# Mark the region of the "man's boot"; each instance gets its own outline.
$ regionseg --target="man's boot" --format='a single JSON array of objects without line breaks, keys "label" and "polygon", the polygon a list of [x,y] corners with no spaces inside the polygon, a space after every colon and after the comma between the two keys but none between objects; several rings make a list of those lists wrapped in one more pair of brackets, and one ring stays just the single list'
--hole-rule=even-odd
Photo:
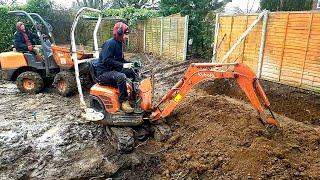
[{"label": "man's boot", "polygon": [[134,112],[134,108],[132,108],[128,100],[123,102],[122,101],[121,108],[125,113],[133,113]]}]

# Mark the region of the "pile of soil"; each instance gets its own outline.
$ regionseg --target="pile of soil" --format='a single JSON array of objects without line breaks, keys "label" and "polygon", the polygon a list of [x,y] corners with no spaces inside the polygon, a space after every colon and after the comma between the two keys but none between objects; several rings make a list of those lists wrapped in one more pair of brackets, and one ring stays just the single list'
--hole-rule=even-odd
[{"label": "pile of soil", "polygon": [[[320,125],[320,94],[314,92],[296,88],[268,81],[260,80],[261,85],[262,85],[271,104],[272,110],[278,113],[297,121],[303,122],[307,124],[311,124]],[[246,101],[247,100],[244,94],[238,87],[237,83],[232,80],[215,80],[217,81],[207,83],[202,85],[202,88],[206,90],[210,94],[214,95],[215,94],[226,95],[230,97],[240,99]]]},{"label": "pile of soil", "polygon": [[[173,131],[173,136],[165,142],[157,142],[151,137],[144,142],[140,142],[131,154],[120,154],[107,141],[101,125],[82,121],[78,95],[68,98],[62,97],[53,92],[52,88],[48,88],[42,93],[35,95],[24,94],[20,93],[12,82],[0,81],[0,154],[0,179],[34,178],[39,179],[67,179],[74,178],[89,179],[103,179],[110,177],[117,179],[219,179],[270,178],[303,179],[320,177],[320,99],[318,94],[269,82],[262,82],[277,118],[281,123],[281,128],[274,134],[270,134],[259,120],[257,114],[246,100],[238,87],[231,81],[221,81],[207,82],[194,88],[167,120]],[[181,78],[189,63],[202,61],[197,59],[182,63],[160,60],[151,56],[130,54],[131,59],[142,59],[145,65],[143,71],[152,69],[155,74],[155,99],[158,99]]]},{"label": "pile of soil", "polygon": [[211,95],[206,92],[197,91],[192,92],[184,102],[169,119],[170,124],[173,129],[173,137],[168,141],[169,147],[163,154],[164,158],[161,168],[163,172],[161,178],[167,177],[177,179],[190,177],[193,179],[234,179],[251,178],[255,179],[262,178],[283,178],[287,179],[298,178],[316,178],[320,177],[320,127],[310,124],[305,124],[281,115],[276,115],[281,124],[281,128],[274,134],[270,135],[263,124],[259,121],[256,113],[249,104],[225,96],[217,95]]}]

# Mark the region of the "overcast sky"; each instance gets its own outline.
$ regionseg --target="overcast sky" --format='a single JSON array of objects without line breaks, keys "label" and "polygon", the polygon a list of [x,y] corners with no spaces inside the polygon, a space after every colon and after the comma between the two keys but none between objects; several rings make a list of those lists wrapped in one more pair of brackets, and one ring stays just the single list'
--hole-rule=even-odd
[{"label": "overcast sky", "polygon": [[[232,2],[228,3],[226,7],[226,8],[231,10],[235,7],[239,7],[242,11],[246,12],[247,10],[247,5],[249,10],[250,10],[252,6],[252,10],[253,12],[257,10],[259,6],[259,1],[261,0],[232,0]],[[71,7],[73,1],[76,1],[74,0],[52,0],[56,3],[61,5],[65,7]],[[24,3],[27,1],[25,0],[18,0],[18,2]]]},{"label": "overcast sky", "polygon": [[247,8],[248,10],[249,11],[254,12],[259,8],[259,4],[260,0],[232,0],[232,2],[228,3],[226,7],[226,9],[231,9],[235,7],[239,7],[243,12],[247,12]]},{"label": "overcast sky", "polygon": [[[252,6],[253,7],[252,10],[255,11],[257,10],[259,6],[259,1],[261,0],[232,0],[232,2],[228,3],[227,7],[238,7],[244,11],[245,13],[248,5],[248,9],[250,10]],[[71,0],[54,0],[56,3],[61,4],[66,6],[71,7],[71,5],[73,1]]]},{"label": "overcast sky", "polygon": [[[62,5],[66,7],[71,7],[72,3],[73,2],[76,0],[52,0],[57,4],[58,4]],[[18,3],[26,3],[27,0],[17,0]]]}]

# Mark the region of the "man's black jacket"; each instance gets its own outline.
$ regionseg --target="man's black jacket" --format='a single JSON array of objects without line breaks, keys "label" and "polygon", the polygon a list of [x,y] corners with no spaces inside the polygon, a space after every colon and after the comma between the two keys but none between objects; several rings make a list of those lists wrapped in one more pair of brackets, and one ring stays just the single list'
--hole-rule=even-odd
[{"label": "man's black jacket", "polygon": [[[22,33],[18,31],[16,31],[14,35],[14,45],[17,51],[29,51],[28,48],[28,47]],[[26,34],[27,34],[30,41],[32,45],[35,45],[35,41],[36,41],[40,38],[35,34],[34,34],[29,31],[27,31]]]},{"label": "man's black jacket", "polygon": [[104,43],[103,46],[102,50],[99,56],[99,60],[94,64],[97,75],[98,76],[108,71],[116,71],[120,72],[121,71],[123,67],[123,63],[128,63],[128,61],[124,60],[124,58],[122,46],[122,42],[120,42],[116,40],[113,38],[111,38]]}]

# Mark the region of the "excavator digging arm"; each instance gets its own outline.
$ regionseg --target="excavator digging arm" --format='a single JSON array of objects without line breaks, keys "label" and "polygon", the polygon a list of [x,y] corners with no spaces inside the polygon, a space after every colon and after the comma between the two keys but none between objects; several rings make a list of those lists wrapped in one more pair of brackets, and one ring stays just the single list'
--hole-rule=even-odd
[{"label": "excavator digging arm", "polygon": [[[202,81],[210,79],[235,79],[241,88],[245,93],[253,107],[258,113],[262,121],[266,124],[274,125],[275,126],[279,126],[279,122],[275,118],[270,108],[270,103],[259,82],[249,67],[244,64],[240,63],[227,63],[223,64],[211,63],[192,63],[187,70],[183,78],[170,89],[157,105],[153,108],[153,112],[150,117],[152,122],[155,122],[159,120],[168,116],[187,94],[195,85]],[[271,113],[271,117],[267,116],[260,102],[259,97],[262,100],[264,107],[268,109]],[[228,69],[226,71],[222,68]],[[233,70],[229,70],[229,69],[233,68]]]}]

